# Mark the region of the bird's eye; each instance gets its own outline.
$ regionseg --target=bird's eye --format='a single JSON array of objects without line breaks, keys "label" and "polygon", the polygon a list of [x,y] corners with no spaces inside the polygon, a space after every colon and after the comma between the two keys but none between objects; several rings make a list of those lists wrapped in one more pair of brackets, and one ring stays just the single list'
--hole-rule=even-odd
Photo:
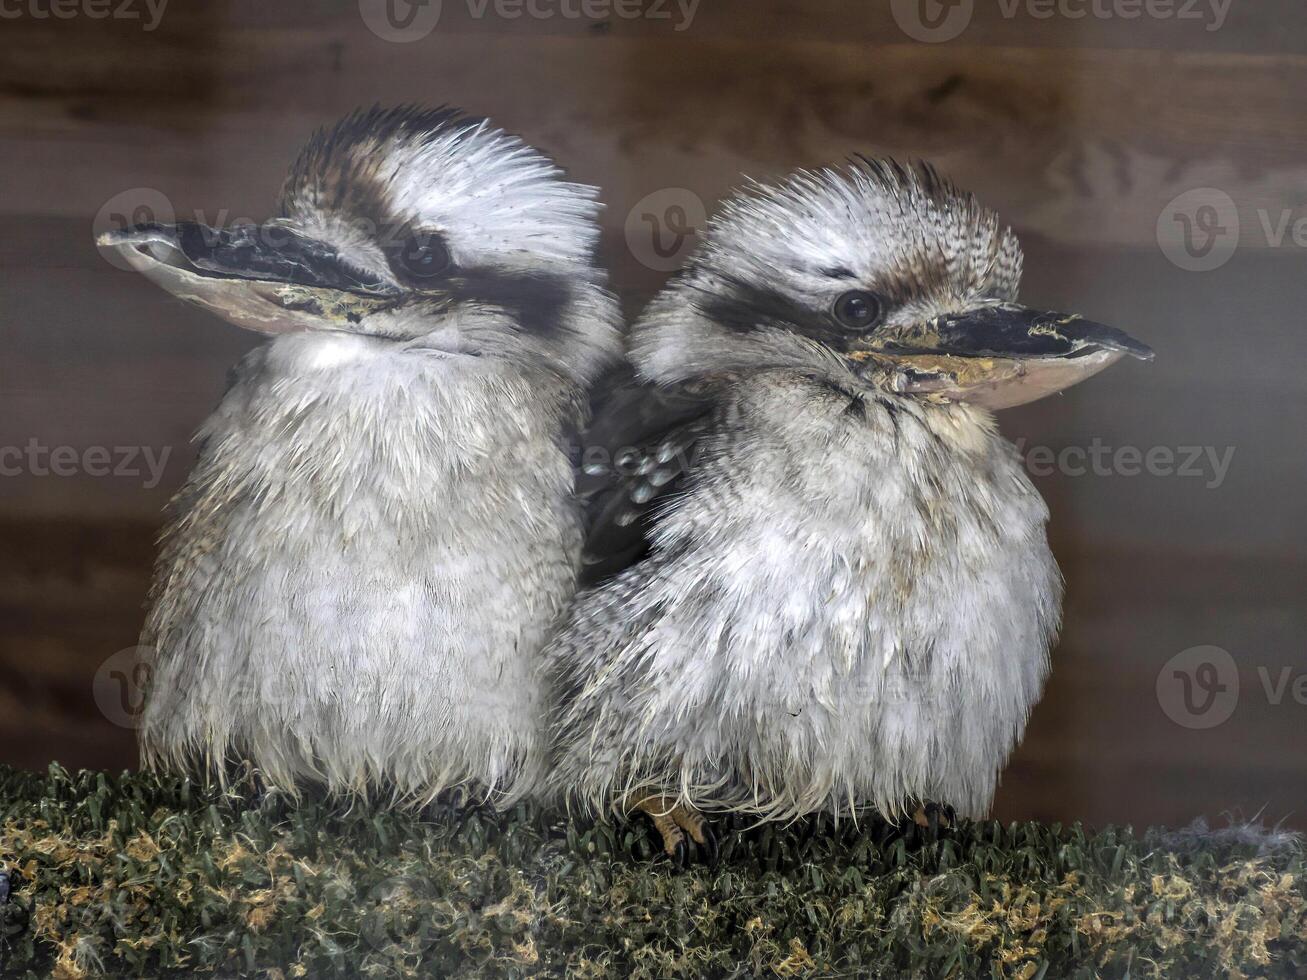
[{"label": "bird's eye", "polygon": [[840,295],[833,306],[833,316],[845,328],[856,331],[865,331],[876,325],[881,318],[882,306],[879,297],[872,293],[860,290],[853,290]]},{"label": "bird's eye", "polygon": [[398,243],[392,255],[392,262],[398,266],[400,271],[412,278],[419,279],[431,278],[445,271],[450,263],[450,256],[440,236],[434,232],[420,232]]}]

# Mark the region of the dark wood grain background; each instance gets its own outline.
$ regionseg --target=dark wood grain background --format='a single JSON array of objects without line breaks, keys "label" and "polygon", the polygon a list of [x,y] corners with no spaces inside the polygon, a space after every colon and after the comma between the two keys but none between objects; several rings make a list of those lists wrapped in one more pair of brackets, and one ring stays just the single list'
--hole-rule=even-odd
[{"label": "dark wood grain background", "polygon": [[[455,104],[486,115],[552,153],[578,177],[604,188],[606,260],[629,308],[636,311],[666,275],[641,263],[639,200],[668,187],[711,205],[746,175],[763,178],[861,153],[925,156],[1001,211],[1022,236],[1027,252],[1026,300],[1119,324],[1158,349],[1154,365],[1123,365],[1065,395],[1003,415],[1009,437],[1052,450],[1207,447],[1232,456],[1227,474],[1054,473],[1036,478],[1053,511],[1052,538],[1068,584],[1066,623],[1049,689],[1007,774],[996,807],[999,816],[1144,823],[1257,812],[1307,828],[1307,705],[1295,700],[1292,680],[1307,672],[1307,426],[1304,345],[1307,249],[1265,231],[1307,218],[1307,12],[1299,0],[1233,0],[1218,30],[1211,4],[1176,3],[1173,16],[1128,17],[1129,3],[1038,8],[979,0],[962,35],[946,43],[917,43],[899,27],[887,2],[702,0],[688,26],[657,18],[472,15],[467,0],[445,0],[437,29],[414,43],[386,42],[367,28],[356,2],[167,4],[154,31],[143,0],[125,8],[141,17],[94,19],[80,0],[69,17],[49,16],[49,0],[6,5],[0,37],[0,447],[136,447],[169,453],[162,475],[45,474],[25,461],[0,475],[0,761],[26,766],[133,766],[133,735],[105,660],[135,643],[161,509],[190,464],[189,437],[221,392],[226,370],[255,340],[111,266],[91,245],[96,215],[148,188],[184,215],[263,217],[271,207],[286,164],[313,128],[362,103],[412,101]],[[1177,194],[1204,186],[1226,192],[1239,208],[1239,248],[1223,267],[1203,274],[1177,268],[1158,245],[1158,221]],[[1157,680],[1176,653],[1209,644],[1232,654],[1242,690],[1231,718],[1207,730],[1176,724],[1159,703]],[[1262,680],[1291,682],[1276,704]]]}]

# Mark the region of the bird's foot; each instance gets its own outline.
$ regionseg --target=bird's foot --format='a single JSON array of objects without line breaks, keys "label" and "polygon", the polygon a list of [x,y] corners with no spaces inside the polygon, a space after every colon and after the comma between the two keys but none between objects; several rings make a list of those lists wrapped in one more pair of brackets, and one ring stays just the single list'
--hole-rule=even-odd
[{"label": "bird's foot", "polygon": [[929,802],[918,805],[913,814],[913,822],[917,830],[918,835],[927,840],[934,840],[938,839],[940,831],[952,828],[956,822],[956,815],[953,807]]},{"label": "bird's foot", "polygon": [[679,868],[686,868],[690,862],[692,850],[700,850],[708,864],[715,863],[718,853],[718,844],[711,826],[701,813],[690,806],[679,804],[671,797],[654,795],[637,798],[633,797],[628,804],[628,809],[644,813],[651,819],[661,838],[665,855]]}]

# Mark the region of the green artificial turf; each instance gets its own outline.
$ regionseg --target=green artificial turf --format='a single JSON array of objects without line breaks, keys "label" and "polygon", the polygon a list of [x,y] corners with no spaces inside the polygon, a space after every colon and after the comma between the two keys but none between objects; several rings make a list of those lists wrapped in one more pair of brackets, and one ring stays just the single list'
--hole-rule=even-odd
[{"label": "green artificial turf", "polygon": [[56,766],[43,775],[0,768],[0,867],[18,873],[13,894],[0,911],[0,976],[151,976],[198,973],[271,977],[391,976],[764,977],[779,976],[1148,977],[1307,976],[1307,921],[1303,850],[1297,840],[1230,833],[1174,835],[1029,824],[965,823],[934,842],[910,843],[869,826],[819,820],[751,829],[719,820],[723,852],[718,865],[678,874],[654,857],[651,835],[643,825],[573,821],[524,806],[506,815],[436,806],[420,815],[266,796],[255,806],[249,786],[222,793],[179,780],[138,774],[68,773]]}]

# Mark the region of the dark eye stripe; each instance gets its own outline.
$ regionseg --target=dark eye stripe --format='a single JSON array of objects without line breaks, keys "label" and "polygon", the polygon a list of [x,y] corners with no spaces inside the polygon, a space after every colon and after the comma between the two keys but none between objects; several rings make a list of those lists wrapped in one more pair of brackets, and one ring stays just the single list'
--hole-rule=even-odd
[{"label": "dark eye stripe", "polygon": [[850,328],[835,318],[833,305],[818,309],[799,303],[780,291],[756,286],[737,280],[727,280],[715,290],[704,290],[697,299],[697,306],[704,316],[735,332],[746,333],[765,327],[781,327],[812,338],[837,351],[847,351],[853,338],[876,327],[889,303],[877,293],[865,293],[878,304],[875,318],[864,327]]},{"label": "dark eye stripe", "polygon": [[455,302],[499,309],[510,315],[524,332],[544,336],[558,333],[565,328],[564,311],[574,295],[567,277],[544,273],[528,274],[505,274],[491,269],[467,271],[450,280],[448,288]]}]

